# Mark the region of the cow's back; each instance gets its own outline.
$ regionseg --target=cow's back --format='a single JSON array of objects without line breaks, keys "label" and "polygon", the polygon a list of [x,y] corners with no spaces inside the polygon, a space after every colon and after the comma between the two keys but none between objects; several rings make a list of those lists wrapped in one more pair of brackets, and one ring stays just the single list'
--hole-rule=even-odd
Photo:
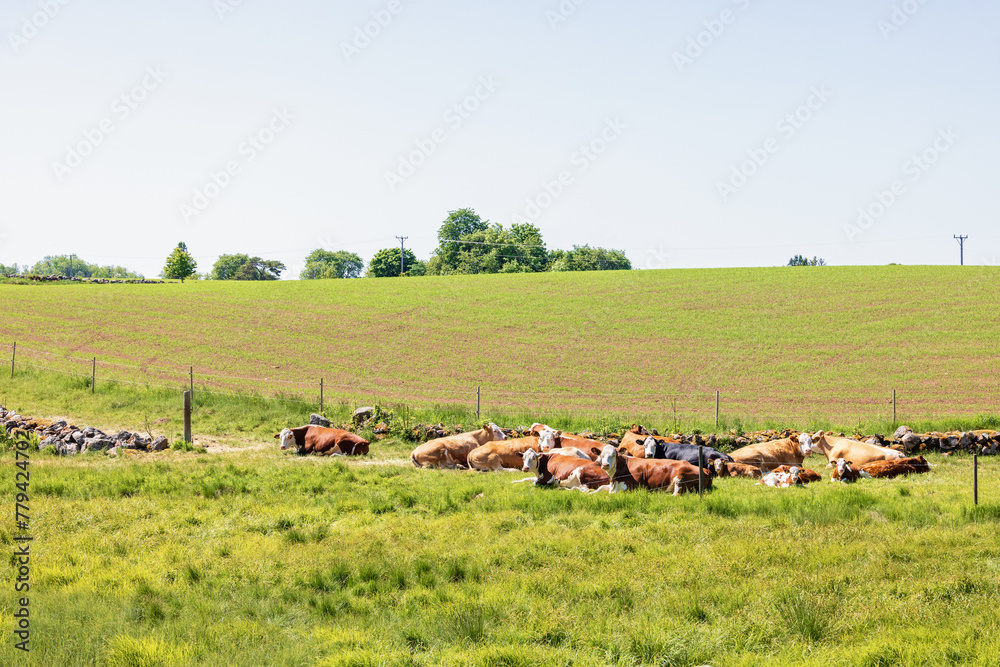
[{"label": "cow's back", "polygon": [[780,465],[801,466],[804,457],[799,447],[799,443],[791,438],[782,439],[748,445],[733,451],[730,456],[734,462],[742,463],[756,466],[766,472],[772,471]]},{"label": "cow's back", "polygon": [[824,434],[817,442],[830,463],[834,463],[840,458],[850,461],[857,466],[875,462],[897,460],[903,458],[903,454],[892,449],[870,444],[847,438],[833,437]]},{"label": "cow's back", "polygon": [[468,466],[481,471],[495,471],[504,468],[520,468],[523,462],[523,454],[530,449],[540,453],[539,439],[536,435],[512,440],[488,442],[473,449],[467,456]]},{"label": "cow's back", "polygon": [[411,452],[411,461],[419,467],[453,467],[460,466],[464,467],[468,465],[468,455],[478,447],[492,440],[492,434],[485,429],[434,439],[418,446]]}]

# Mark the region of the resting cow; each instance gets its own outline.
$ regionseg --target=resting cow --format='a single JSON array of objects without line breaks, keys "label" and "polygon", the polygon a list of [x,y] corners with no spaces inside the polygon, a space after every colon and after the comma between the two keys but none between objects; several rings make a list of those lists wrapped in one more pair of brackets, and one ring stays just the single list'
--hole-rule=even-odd
[{"label": "resting cow", "polygon": [[[611,481],[609,492],[639,488],[647,488],[653,490],[673,490],[673,496],[688,491],[697,491],[699,482],[699,468],[685,461],[662,460],[654,461],[623,455],[611,445],[607,445],[599,453],[598,464],[608,475]],[[711,475],[703,473],[703,489],[711,489]]]},{"label": "resting cow", "polygon": [[715,474],[720,477],[742,477],[756,479],[760,479],[762,475],[761,469],[753,465],[734,462],[728,462],[722,459],[717,459],[713,461]]},{"label": "resting cow", "polygon": [[441,468],[451,468],[466,467],[468,455],[476,448],[490,441],[505,440],[506,436],[500,428],[493,423],[489,423],[479,430],[431,440],[415,448],[411,454],[411,461],[416,467]]},{"label": "resting cow", "polygon": [[791,466],[787,472],[772,471],[762,477],[758,484],[774,487],[785,488],[795,486],[804,486],[799,477],[799,473],[800,469],[796,466]]},{"label": "resting cow", "polygon": [[859,478],[863,477],[871,479],[870,475],[859,467],[854,467],[851,461],[846,461],[843,457],[836,460],[836,466],[831,473],[831,481],[837,482],[850,483],[856,482]]},{"label": "resting cow", "polygon": [[837,460],[841,458],[858,465],[862,465],[876,461],[893,460],[904,458],[904,453],[888,448],[870,444],[847,438],[833,436],[820,431],[813,436],[813,449],[822,454],[829,460],[827,467],[832,467]]},{"label": "resting cow", "polygon": [[534,473],[535,478],[527,478],[518,481],[526,481],[534,479],[534,483],[539,486],[558,483],[565,488],[596,489],[609,484],[608,475],[594,462],[573,457],[554,455],[547,453],[540,454],[533,451],[528,451],[524,453],[523,471]]},{"label": "resting cow", "polygon": [[292,429],[286,428],[273,437],[280,439],[280,450],[285,450],[295,446],[298,454],[341,455],[363,455],[369,453],[369,442],[357,435],[345,430],[314,425],[308,425]]},{"label": "resting cow", "polygon": [[930,466],[922,455],[917,457],[905,458],[889,461],[878,461],[862,465],[861,469],[873,478],[891,478],[913,474],[925,473],[930,471]]},{"label": "resting cow", "polygon": [[638,458],[646,458],[644,443],[647,438],[652,435],[646,428],[641,425],[634,424],[632,428],[625,432],[620,442],[620,447],[622,447],[627,451],[629,455]]},{"label": "resting cow", "polygon": [[801,466],[805,458],[812,454],[812,440],[808,434],[802,433],[797,440],[791,437],[748,445],[731,452],[731,457],[735,462],[753,465],[765,472],[771,471],[781,465],[796,466]]},{"label": "resting cow", "polygon": [[[798,471],[798,479],[804,484],[821,481],[823,479],[821,475],[810,469],[800,468]],[[772,472],[785,473],[790,472],[791,467],[782,465],[777,468]]]},{"label": "resting cow", "polygon": [[703,458],[699,460],[699,447],[695,445],[683,444],[650,436],[643,442],[645,458],[650,459],[666,459],[686,461],[696,466],[709,467],[715,473],[714,460],[722,460],[728,462],[734,461],[731,457],[711,447],[701,445],[701,454]]},{"label": "resting cow", "polygon": [[536,452],[540,451],[539,438],[535,436],[521,438],[503,441],[492,441],[478,447],[467,455],[468,467],[481,471],[496,471],[503,468],[520,469],[523,464],[523,456],[525,452],[531,450]]},{"label": "resting cow", "polygon": [[604,443],[562,433],[549,427],[545,427],[538,435],[540,451],[580,457],[589,460],[594,460],[585,451],[595,446],[601,447]]}]

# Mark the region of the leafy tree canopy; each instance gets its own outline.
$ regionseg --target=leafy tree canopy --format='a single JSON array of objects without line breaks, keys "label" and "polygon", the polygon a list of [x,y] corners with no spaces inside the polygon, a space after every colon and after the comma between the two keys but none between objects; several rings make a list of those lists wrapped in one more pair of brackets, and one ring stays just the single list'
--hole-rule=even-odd
[{"label": "leafy tree canopy", "polygon": [[575,246],[569,251],[557,250],[549,253],[550,271],[582,271],[605,270],[631,270],[632,266],[624,251],[597,247],[592,248],[588,245]]},{"label": "leafy tree canopy", "polygon": [[234,254],[230,255],[221,255],[214,265],[211,277],[216,280],[278,280],[281,272],[287,268],[283,263],[271,260],[264,260],[259,257],[251,257],[245,254]]},{"label": "leafy tree canopy", "polygon": [[164,268],[161,273],[164,278],[173,279],[180,279],[183,284],[184,279],[196,275],[197,264],[188,251],[185,243],[181,241],[178,245],[167,258]]},{"label": "leafy tree canopy", "polygon": [[[367,273],[367,277],[400,277],[400,248],[386,248],[377,252],[375,256],[369,262]],[[402,253],[405,275],[410,276],[424,275],[426,271],[425,263],[418,260],[410,249],[404,249]]]},{"label": "leafy tree canopy", "polygon": [[547,266],[548,258],[540,230],[532,224],[514,224],[508,230],[499,224],[492,224],[483,220],[471,209],[466,208],[451,212],[440,228],[438,233],[439,245],[426,267],[429,275],[544,271]]},{"label": "leafy tree canopy", "polygon": [[815,256],[810,260],[802,255],[794,255],[789,261],[787,265],[790,266],[825,266],[827,262],[823,259]]},{"label": "leafy tree canopy", "polygon": [[364,267],[363,260],[357,254],[344,251],[328,251],[321,249],[316,249],[306,258],[305,267],[300,275],[300,279],[340,278],[359,278]]},{"label": "leafy tree canopy", "polygon": [[113,279],[142,279],[143,275],[132,272],[122,266],[101,266],[89,263],[75,255],[59,255],[57,256],[47,256],[23,273],[37,275],[61,275],[69,277],[79,277]]}]

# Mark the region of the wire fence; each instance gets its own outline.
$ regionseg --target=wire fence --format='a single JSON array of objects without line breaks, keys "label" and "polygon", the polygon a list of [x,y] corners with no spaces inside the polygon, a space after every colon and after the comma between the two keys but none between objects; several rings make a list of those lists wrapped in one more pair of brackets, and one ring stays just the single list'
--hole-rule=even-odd
[{"label": "wire fence", "polygon": [[314,406],[320,412],[332,405],[397,404],[419,409],[432,409],[469,418],[489,417],[517,424],[539,414],[566,423],[651,422],[664,431],[694,424],[726,429],[767,422],[848,424],[875,421],[880,423],[996,415],[1000,386],[996,377],[956,401],[949,401],[947,395],[921,387],[862,392],[850,389],[820,393],[800,391],[788,396],[765,391],[707,391],[665,392],[623,387],[605,391],[575,388],[567,381],[562,387],[533,389],[529,377],[523,387],[485,385],[462,387],[399,382],[390,384],[360,383],[336,373],[301,381],[286,378],[295,369],[283,368],[284,377],[273,377],[274,366],[250,376],[184,366],[132,363],[123,360],[52,351],[36,344],[26,345],[15,343],[0,345],[9,354],[11,379],[22,369],[33,369],[77,378],[93,392],[106,383],[120,383],[139,388],[188,390],[214,395],[291,402]]}]

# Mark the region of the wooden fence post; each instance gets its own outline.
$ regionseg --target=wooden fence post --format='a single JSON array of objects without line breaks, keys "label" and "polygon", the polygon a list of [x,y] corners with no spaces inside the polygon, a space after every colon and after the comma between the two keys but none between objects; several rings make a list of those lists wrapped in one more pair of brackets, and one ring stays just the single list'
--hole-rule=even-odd
[{"label": "wooden fence post", "polygon": [[897,423],[897,410],[896,389],[892,389],[892,417],[893,415],[892,423],[895,427]]},{"label": "wooden fence post", "polygon": [[14,377],[14,373],[16,353],[16,340],[13,344],[13,348],[11,364],[11,379],[15,378]]},{"label": "wooden fence post", "polygon": [[189,389],[193,400],[194,393],[193,386],[193,365],[189,369]]},{"label": "wooden fence post", "polygon": [[477,385],[477,404],[476,408],[477,422],[480,418],[480,414],[481,394],[481,387]]},{"label": "wooden fence post", "polygon": [[717,389],[715,397],[715,425],[717,429],[719,426],[719,413],[720,393]]},{"label": "wooden fence post", "polygon": [[321,376],[320,383],[319,406],[319,411],[322,416],[324,404],[324,380]]},{"label": "wooden fence post", "polygon": [[185,391],[183,397],[184,427],[184,441],[188,443],[192,443],[191,428],[191,397],[192,395],[190,391]]},{"label": "wooden fence post", "polygon": [[96,375],[96,357],[94,357],[92,361],[92,394],[95,393]]}]

